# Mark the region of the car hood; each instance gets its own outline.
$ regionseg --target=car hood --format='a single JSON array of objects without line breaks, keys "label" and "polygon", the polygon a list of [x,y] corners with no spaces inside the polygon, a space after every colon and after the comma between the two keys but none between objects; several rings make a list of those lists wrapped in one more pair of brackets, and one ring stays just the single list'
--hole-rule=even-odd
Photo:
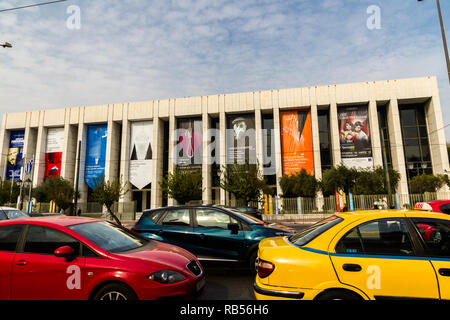
[{"label": "car hood", "polygon": [[177,269],[180,268],[185,269],[186,265],[191,261],[196,259],[194,255],[188,251],[176,246],[164,243],[158,241],[152,240],[148,246],[141,249],[122,253],[120,253],[114,255],[133,259],[140,262],[146,263],[150,262],[154,264],[160,264]]}]

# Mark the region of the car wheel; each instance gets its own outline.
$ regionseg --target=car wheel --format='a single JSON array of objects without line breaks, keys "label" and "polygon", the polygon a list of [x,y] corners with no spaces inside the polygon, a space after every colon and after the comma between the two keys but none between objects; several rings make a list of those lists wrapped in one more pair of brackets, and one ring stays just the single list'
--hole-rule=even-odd
[{"label": "car wheel", "polygon": [[94,296],[93,300],[100,301],[120,301],[133,300],[137,300],[136,294],[127,286],[123,284],[116,283],[110,284],[105,286],[98,291]]},{"label": "car wheel", "polygon": [[334,300],[342,300],[355,301],[362,300],[362,298],[358,295],[348,291],[342,290],[332,290],[327,292],[326,292],[319,295],[320,296],[315,299],[320,301],[329,300],[327,301]]},{"label": "car wheel", "polygon": [[252,274],[252,275],[256,275],[257,271],[257,251],[255,251],[250,255],[249,264],[250,270]]}]

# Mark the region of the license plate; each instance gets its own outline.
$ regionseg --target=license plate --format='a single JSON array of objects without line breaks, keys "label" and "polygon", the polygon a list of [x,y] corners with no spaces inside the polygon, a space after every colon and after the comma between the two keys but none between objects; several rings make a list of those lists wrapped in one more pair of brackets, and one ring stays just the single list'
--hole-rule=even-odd
[{"label": "license plate", "polygon": [[203,279],[199,281],[196,285],[196,290],[197,292],[201,290],[204,286],[206,282],[205,278],[203,278]]}]

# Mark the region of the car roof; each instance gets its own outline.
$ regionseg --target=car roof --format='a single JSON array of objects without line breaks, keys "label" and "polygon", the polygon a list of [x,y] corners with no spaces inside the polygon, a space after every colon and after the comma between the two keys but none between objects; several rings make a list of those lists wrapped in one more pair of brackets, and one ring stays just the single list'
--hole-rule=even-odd
[{"label": "car roof", "polygon": [[23,218],[17,219],[0,221],[0,225],[7,224],[35,224],[52,225],[56,225],[60,226],[65,227],[73,225],[93,222],[102,221],[104,220],[86,217],[66,216],[46,216],[44,217]]},{"label": "car roof", "polygon": [[442,213],[436,213],[427,211],[419,210],[406,210],[408,209],[400,210],[393,209],[381,210],[377,210],[366,210],[347,212],[340,213],[336,213],[337,216],[349,221],[350,220],[357,220],[367,218],[380,219],[378,218],[413,217],[431,217],[443,219],[450,220],[450,216]]},{"label": "car roof", "polygon": [[11,207],[0,207],[0,210],[19,210],[19,209]]}]

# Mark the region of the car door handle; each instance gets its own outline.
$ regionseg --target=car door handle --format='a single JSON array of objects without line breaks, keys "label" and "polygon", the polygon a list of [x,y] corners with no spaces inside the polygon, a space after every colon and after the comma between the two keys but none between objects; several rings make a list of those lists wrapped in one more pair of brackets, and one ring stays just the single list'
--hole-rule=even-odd
[{"label": "car door handle", "polygon": [[362,269],[360,265],[354,264],[344,264],[343,266],[343,270],[351,272],[360,272]]},{"label": "car door handle", "polygon": [[438,270],[438,271],[441,276],[450,277],[450,269],[441,268],[441,269]]},{"label": "car door handle", "polygon": [[20,260],[15,264],[19,266],[23,266],[27,265],[27,261],[23,260]]},{"label": "car door handle", "polygon": [[159,235],[163,234],[164,231],[162,230],[158,230],[155,232],[158,236]]}]

